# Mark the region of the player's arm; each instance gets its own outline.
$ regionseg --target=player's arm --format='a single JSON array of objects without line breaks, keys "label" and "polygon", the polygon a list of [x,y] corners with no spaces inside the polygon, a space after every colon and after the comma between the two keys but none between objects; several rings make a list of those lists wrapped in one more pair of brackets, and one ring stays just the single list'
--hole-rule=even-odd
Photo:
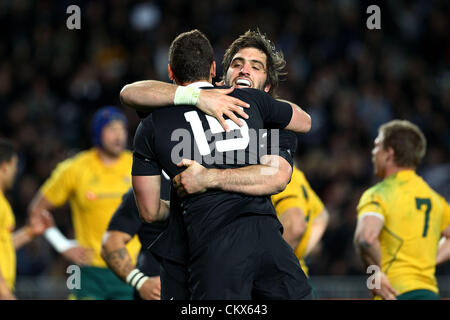
[{"label": "player's arm", "polygon": [[16,300],[16,298],[9,288],[2,274],[1,267],[0,270],[0,300]]},{"label": "player's arm", "polygon": [[[76,241],[67,239],[54,224],[45,229],[44,236],[57,252],[61,253],[65,258],[77,264],[82,265],[89,263],[92,257],[92,252],[88,249],[78,246]],[[51,214],[48,212],[56,207],[45,197],[41,191],[38,191],[32,200],[28,209],[30,220],[39,219],[45,219],[45,216]],[[53,220],[51,220],[52,224]]]},{"label": "player's arm", "polygon": [[286,100],[279,99],[275,99],[267,93],[263,93],[258,97],[255,95],[261,102],[258,106],[262,114],[265,126],[269,128],[274,128],[283,129],[299,133],[305,133],[309,131],[311,127],[311,117],[297,105]]},{"label": "player's arm", "polygon": [[13,243],[16,250],[20,248],[31,241],[35,237],[43,234],[50,227],[54,226],[54,222],[52,217],[50,213],[46,210],[42,210],[40,216],[33,215],[29,218],[29,222],[24,226],[18,230],[13,233]]},{"label": "player's arm", "polygon": [[284,129],[300,133],[305,133],[310,131],[311,127],[311,119],[310,115],[297,105],[296,104],[286,100],[280,99],[276,99],[282,102],[288,103],[291,106],[292,110],[292,115],[291,119],[289,123]]},{"label": "player's arm", "polygon": [[231,192],[237,192],[255,196],[275,194],[283,190],[289,181],[292,173],[292,168],[288,161],[281,157],[276,155],[263,155],[260,160],[261,164],[231,169],[208,169],[193,160],[184,159],[177,165],[188,167],[185,171],[174,177],[173,182],[180,196],[204,192],[208,189],[218,189]]},{"label": "player's arm", "polygon": [[286,242],[295,250],[299,244],[307,228],[307,223],[305,219],[305,215],[303,211],[300,206],[293,206],[286,209],[278,215],[280,221],[283,226],[283,237]]},{"label": "player's arm", "polygon": [[226,95],[233,91],[233,87],[225,89],[214,89],[202,90],[197,88],[181,86],[164,82],[152,80],[144,80],[125,85],[120,92],[120,97],[122,104],[138,111],[150,112],[157,108],[175,105],[191,105],[196,106],[205,113],[214,117],[219,121],[224,129],[228,131],[228,127],[223,116],[225,115],[238,125],[242,127],[243,123],[236,117],[235,113],[246,119],[249,117],[240,107],[249,108],[248,104],[235,97]]},{"label": "player's arm", "polygon": [[437,254],[436,260],[436,264],[438,265],[447,261],[450,260],[450,226],[449,226],[442,232],[443,240],[440,242]]},{"label": "player's arm", "polygon": [[108,230],[103,237],[102,242],[101,255],[111,270],[123,281],[136,288],[142,298],[146,300],[160,300],[160,277],[149,277],[144,274],[134,265],[127,249],[126,244],[132,239],[131,235],[125,232],[114,230]]},{"label": "player's arm", "polygon": [[316,246],[319,242],[323,235],[327,227],[329,220],[329,214],[325,207],[320,213],[313,221],[310,227],[311,229],[309,240],[307,246],[305,253],[305,257],[306,256],[311,253],[311,252]]},{"label": "player's arm", "polygon": [[[358,220],[354,238],[354,243],[357,255],[361,260],[365,268],[372,265],[378,267],[378,270],[381,270],[381,252],[379,239],[379,235],[382,229],[384,221],[377,215],[362,215]],[[383,299],[390,300],[395,300],[398,293],[391,285],[387,277],[383,272],[379,271],[376,276],[380,277],[380,288],[375,288],[370,290],[373,296],[380,295]]]},{"label": "player's arm", "polygon": [[381,266],[381,252],[380,248],[379,235],[383,226],[383,220],[377,216],[373,215],[365,215],[358,219],[357,225],[354,237],[354,243],[357,255],[363,263],[365,268],[371,265]]},{"label": "player's arm", "polygon": [[160,199],[161,175],[145,176],[132,175],[132,180],[133,190],[140,215],[145,222],[150,223],[165,220],[168,216],[170,211],[167,202]]}]

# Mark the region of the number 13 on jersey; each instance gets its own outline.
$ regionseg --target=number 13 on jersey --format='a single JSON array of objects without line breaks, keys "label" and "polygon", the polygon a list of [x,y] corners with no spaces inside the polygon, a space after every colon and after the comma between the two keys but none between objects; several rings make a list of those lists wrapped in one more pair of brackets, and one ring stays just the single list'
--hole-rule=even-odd
[{"label": "number 13 on jersey", "polygon": [[[241,128],[231,120],[227,118],[225,121],[231,130],[240,130],[241,136],[240,138],[226,139],[227,140],[217,141],[215,144],[218,152],[223,152],[246,149],[249,144],[249,129],[247,123],[241,118],[239,118],[244,124]],[[197,111],[190,111],[183,114],[185,118],[190,125],[192,129],[195,141],[201,155],[204,156],[210,154],[211,152],[202,123]],[[218,120],[206,114],[206,118],[212,134],[216,134],[225,131],[220,124]]]}]

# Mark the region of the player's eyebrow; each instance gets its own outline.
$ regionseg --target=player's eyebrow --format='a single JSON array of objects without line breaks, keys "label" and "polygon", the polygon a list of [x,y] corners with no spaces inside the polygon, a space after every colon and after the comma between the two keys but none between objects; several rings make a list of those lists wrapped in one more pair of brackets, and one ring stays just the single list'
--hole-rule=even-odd
[{"label": "player's eyebrow", "polygon": [[[254,64],[259,64],[265,71],[265,67],[263,62],[259,60],[253,59],[249,60],[249,61]],[[236,61],[243,62],[244,62],[247,60],[241,57],[237,57],[232,60],[232,63]]]}]

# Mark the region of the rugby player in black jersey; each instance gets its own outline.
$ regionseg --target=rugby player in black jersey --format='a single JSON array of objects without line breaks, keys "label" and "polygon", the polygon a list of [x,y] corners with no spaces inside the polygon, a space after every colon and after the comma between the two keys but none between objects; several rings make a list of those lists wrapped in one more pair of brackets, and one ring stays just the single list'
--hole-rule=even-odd
[{"label": "rugby player in black jersey", "polygon": [[[300,299],[309,296],[311,290],[293,252],[281,237],[280,226],[268,197],[261,194],[252,181],[246,180],[248,187],[246,191],[254,196],[233,192],[211,190],[182,199],[183,218],[189,242],[189,283],[193,299],[242,299],[259,298]],[[252,164],[252,159],[262,160],[252,146],[259,146],[258,133],[264,126],[302,131],[306,126],[298,121],[302,111],[286,103],[280,102],[256,89],[234,90],[232,94],[253,106],[247,110],[249,117],[241,127],[234,127],[229,119],[228,124],[233,130],[231,135],[223,133],[218,121],[191,107],[179,106],[157,110],[142,122],[136,133],[133,172],[133,184],[138,205],[142,216],[149,221],[156,220],[167,214],[167,210],[161,210],[159,195],[160,172],[162,167],[172,177],[183,171],[177,164],[180,150],[185,157],[195,159],[208,168],[232,168],[245,171],[247,165]],[[169,73],[178,83],[205,86],[206,82],[198,84],[198,80],[211,80],[216,71],[212,59],[206,60],[209,70],[206,76],[196,74],[197,69],[181,70],[194,73],[194,77],[181,80],[184,75],[170,60]],[[179,54],[185,59],[187,49],[192,50],[191,37],[196,37],[196,32],[179,35],[171,47],[171,57],[177,59]],[[284,165],[277,165],[272,168],[279,172]],[[237,185],[242,189],[246,182],[240,181]],[[289,182],[290,170],[285,182]],[[183,41],[188,41],[189,45],[184,46]]]}]

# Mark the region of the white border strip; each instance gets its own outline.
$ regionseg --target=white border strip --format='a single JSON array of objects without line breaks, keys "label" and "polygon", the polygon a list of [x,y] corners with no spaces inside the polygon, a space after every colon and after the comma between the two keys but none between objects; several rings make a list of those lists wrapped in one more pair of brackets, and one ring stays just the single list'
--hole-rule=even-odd
[{"label": "white border strip", "polygon": [[377,217],[383,221],[384,222],[385,220],[384,216],[381,214],[377,212],[366,212],[362,214],[361,214],[358,219],[361,219],[366,216],[373,216]]}]

